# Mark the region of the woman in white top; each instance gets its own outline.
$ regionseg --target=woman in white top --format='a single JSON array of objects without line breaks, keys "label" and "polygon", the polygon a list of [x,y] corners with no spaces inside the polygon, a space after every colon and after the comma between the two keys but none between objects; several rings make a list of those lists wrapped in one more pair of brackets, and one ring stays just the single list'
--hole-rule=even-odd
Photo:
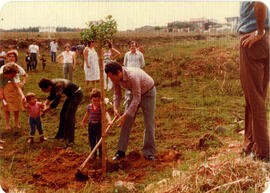
[{"label": "woman in white top", "polygon": [[[94,41],[90,41],[89,40],[88,45],[84,50],[84,68],[85,74],[86,86],[88,86],[90,81],[92,83],[93,89],[95,86],[95,82],[100,79],[100,73],[98,61],[98,56],[96,51],[95,50],[95,46],[96,46]],[[91,92],[91,89],[90,90]]]},{"label": "woman in white top", "polygon": [[[105,71],[105,66],[109,61],[113,61],[114,60],[120,56],[120,52],[117,49],[113,48],[112,42],[108,40],[106,46],[106,48],[104,50],[104,57],[103,61],[104,69]],[[107,89],[109,91],[112,87],[112,83],[110,79],[108,78],[107,77],[106,73],[104,73],[104,89]]]},{"label": "woman in white top", "polygon": [[67,76],[69,80],[72,81],[72,74],[74,70],[75,72],[76,60],[74,53],[69,49],[71,48],[70,44],[66,43],[64,47],[65,49],[66,50],[60,53],[62,54],[58,55],[57,59],[63,60],[63,66],[64,78],[67,79]]}]

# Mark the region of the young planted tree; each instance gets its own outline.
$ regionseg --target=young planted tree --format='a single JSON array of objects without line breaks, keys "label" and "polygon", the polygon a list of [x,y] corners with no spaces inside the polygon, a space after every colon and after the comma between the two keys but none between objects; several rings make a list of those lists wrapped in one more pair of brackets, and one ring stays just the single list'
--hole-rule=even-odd
[{"label": "young planted tree", "polygon": [[104,19],[106,20],[94,21],[90,22],[87,24],[88,28],[84,29],[85,30],[81,32],[81,39],[84,41],[95,41],[97,44],[97,51],[99,59],[100,79],[101,100],[102,122],[102,166],[103,176],[105,176],[106,172],[106,153],[105,132],[105,111],[104,90],[104,76],[103,55],[103,48],[105,45],[107,40],[113,40],[114,36],[117,32],[117,22],[113,19],[111,15],[109,15]]}]

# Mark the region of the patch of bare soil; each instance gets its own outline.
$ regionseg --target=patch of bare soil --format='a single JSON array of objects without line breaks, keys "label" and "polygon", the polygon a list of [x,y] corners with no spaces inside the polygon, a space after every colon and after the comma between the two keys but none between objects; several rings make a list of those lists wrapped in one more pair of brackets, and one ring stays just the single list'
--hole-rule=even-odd
[{"label": "patch of bare soil", "polygon": [[[87,155],[80,153],[74,152],[71,148],[63,149],[58,147],[53,150],[44,149],[31,163],[34,171],[32,177],[28,179],[28,183],[36,186],[57,189],[75,185],[78,188],[82,188],[86,182],[82,182],[76,181],[75,175],[77,171],[77,169],[83,162],[86,159]],[[131,181],[136,183],[147,177],[147,171],[143,170],[146,168],[152,167],[154,171],[162,171],[167,166],[171,166],[171,163],[176,161],[180,158],[181,154],[173,149],[172,151],[164,152],[157,155],[155,161],[151,161],[147,160],[137,151],[132,151],[126,156],[122,159],[118,161],[107,161],[107,168],[108,172],[112,172],[116,171],[120,169],[125,171],[128,174],[125,177],[125,181]],[[95,182],[102,182],[102,165],[100,159],[93,159],[88,162],[83,170],[84,175],[85,174]],[[117,179],[114,177],[113,181],[117,180],[121,180],[121,176]]]}]

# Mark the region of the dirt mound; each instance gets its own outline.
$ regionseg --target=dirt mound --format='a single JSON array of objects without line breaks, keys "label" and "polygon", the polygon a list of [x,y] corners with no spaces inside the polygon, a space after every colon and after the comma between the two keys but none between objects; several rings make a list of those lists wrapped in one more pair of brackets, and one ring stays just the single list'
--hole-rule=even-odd
[{"label": "dirt mound", "polygon": [[[70,148],[65,149],[58,147],[50,150],[44,149],[32,162],[32,166],[34,171],[31,179],[27,181],[29,184],[33,184],[36,186],[46,186],[55,189],[63,188],[75,183],[77,187],[83,187],[85,182],[80,182],[76,181],[75,176],[77,169],[83,162],[86,159],[87,155],[80,153],[75,152]],[[149,161],[143,158],[139,151],[132,151],[126,156],[122,159],[118,161],[107,161],[107,168],[108,172],[112,172],[116,171],[120,169],[125,171],[128,175],[124,180],[135,181],[139,181],[146,177],[147,175],[146,171],[144,171],[144,168],[151,167],[155,170],[161,171],[172,162],[177,161],[181,154],[174,150],[173,151],[165,152],[157,156],[155,161]],[[100,182],[102,179],[102,164],[100,159],[93,159],[88,162],[83,170],[83,173],[96,182]]]},{"label": "dirt mound", "polygon": [[231,48],[226,48],[226,49],[216,46],[217,47],[212,47],[204,48],[194,53],[194,59],[186,62],[184,66],[182,67],[185,72],[185,75],[202,75],[202,76],[211,74],[215,74],[215,76],[219,76],[223,77],[225,73],[229,73],[232,75],[238,76],[239,70],[238,68],[239,58],[236,51],[236,46]]},{"label": "dirt mound", "polygon": [[43,150],[37,158],[33,162],[33,166],[40,169],[34,171],[32,176],[33,178],[29,183],[34,184],[38,186],[48,186],[52,188],[59,189],[57,188],[65,187],[71,181],[75,180],[74,176],[76,172],[76,170],[83,161],[84,155],[75,152],[70,149],[55,148],[54,150]]}]

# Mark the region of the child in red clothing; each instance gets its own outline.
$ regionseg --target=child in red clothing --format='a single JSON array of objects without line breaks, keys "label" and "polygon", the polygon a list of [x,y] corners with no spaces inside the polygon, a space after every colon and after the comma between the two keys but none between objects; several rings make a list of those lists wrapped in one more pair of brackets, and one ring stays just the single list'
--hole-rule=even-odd
[{"label": "child in red clothing", "polygon": [[41,122],[40,113],[40,109],[42,109],[44,108],[44,104],[41,102],[37,102],[37,99],[34,93],[29,93],[25,96],[28,104],[24,104],[25,108],[28,109],[29,117],[29,122],[31,130],[30,131],[30,137],[28,141],[28,143],[32,144],[34,141],[34,136],[36,128],[37,128],[40,136],[40,142],[48,140],[44,137],[43,132],[43,130]]}]

